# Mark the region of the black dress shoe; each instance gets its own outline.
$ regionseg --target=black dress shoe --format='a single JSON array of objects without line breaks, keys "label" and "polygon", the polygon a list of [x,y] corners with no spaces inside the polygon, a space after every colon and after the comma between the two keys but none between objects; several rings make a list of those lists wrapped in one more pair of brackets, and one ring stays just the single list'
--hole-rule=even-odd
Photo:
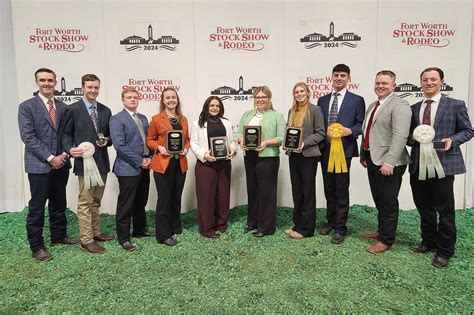
[{"label": "black dress shoe", "polygon": [[145,232],[138,234],[132,234],[132,237],[136,238],[149,237],[154,237],[155,235],[155,233],[154,232],[146,231]]},{"label": "black dress shoe", "polygon": [[121,245],[124,250],[128,252],[131,252],[135,250],[137,248],[129,241],[127,241],[122,244]]},{"label": "black dress shoe", "polygon": [[414,246],[410,246],[410,250],[416,253],[427,253],[433,251],[437,250],[436,249],[435,247],[430,247],[423,245],[412,245]]},{"label": "black dress shoe", "polygon": [[42,248],[41,249],[37,251],[32,253],[32,257],[34,257],[35,258],[37,262],[45,262],[51,260],[53,257],[49,252]]},{"label": "black dress shoe", "polygon": [[255,233],[252,233],[253,236],[259,238],[263,237],[267,234],[263,234],[265,233],[255,231]]},{"label": "black dress shoe", "polygon": [[330,242],[334,244],[339,244],[343,243],[346,237],[346,235],[338,234],[340,233],[335,233],[332,238]]},{"label": "black dress shoe", "polygon": [[244,232],[247,233],[253,233],[251,232],[256,231],[256,228],[255,227],[247,226],[244,228]]},{"label": "black dress shoe", "polygon": [[333,229],[332,227],[326,224],[320,229],[319,234],[324,235],[329,235],[330,233]]},{"label": "black dress shoe", "polygon": [[52,241],[50,245],[51,246],[55,246],[63,244],[64,245],[74,245],[80,243],[80,240],[78,239],[72,239],[68,237],[65,237],[65,238],[58,240]]},{"label": "black dress shoe", "polygon": [[432,262],[432,265],[438,268],[444,268],[448,266],[449,259],[444,258],[439,256],[438,256],[434,258]]},{"label": "black dress shoe", "polygon": [[168,246],[174,246],[178,244],[178,243],[175,239],[171,237],[171,238],[166,239],[163,241],[158,240],[160,241],[157,241],[161,244],[164,244]]}]

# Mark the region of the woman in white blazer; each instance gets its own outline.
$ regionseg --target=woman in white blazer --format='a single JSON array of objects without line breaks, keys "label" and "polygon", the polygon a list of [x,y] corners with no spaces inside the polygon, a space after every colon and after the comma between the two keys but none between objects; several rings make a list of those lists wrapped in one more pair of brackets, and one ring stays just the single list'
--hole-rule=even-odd
[{"label": "woman in white blazer", "polygon": [[[212,238],[216,238],[227,230],[227,222],[229,210],[230,198],[231,160],[237,150],[235,139],[232,130],[232,123],[227,119],[223,117],[224,111],[224,107],[220,98],[216,96],[211,96],[206,99],[198,120],[193,122],[191,130],[191,149],[197,159],[195,169],[197,203],[199,231],[202,236]],[[217,153],[211,152],[211,144],[210,139],[216,137],[225,137],[227,141],[227,154],[220,158]]]}]

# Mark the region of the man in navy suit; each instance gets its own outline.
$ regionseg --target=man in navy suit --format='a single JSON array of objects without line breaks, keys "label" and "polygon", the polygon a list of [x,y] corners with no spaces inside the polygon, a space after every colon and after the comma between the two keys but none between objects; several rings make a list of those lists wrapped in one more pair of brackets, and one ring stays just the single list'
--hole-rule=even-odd
[{"label": "man in navy suit", "polygon": [[[66,123],[63,140],[64,149],[74,158],[74,173],[78,176],[79,182],[79,191],[77,212],[81,239],[81,250],[94,254],[100,254],[106,251],[105,249],[95,241],[106,241],[114,239],[114,236],[103,234],[100,233],[99,210],[106,183],[107,175],[110,169],[107,147],[112,145],[109,139],[109,122],[111,115],[110,109],[97,101],[100,88],[100,80],[95,74],[87,74],[82,77],[82,89],[84,93],[83,99],[69,106],[66,111]],[[88,189],[85,188],[83,154],[83,150],[77,146],[83,142],[91,142],[95,147],[95,152],[93,156],[96,164],[105,186],[95,186]]]},{"label": "man in navy suit", "polygon": [[66,105],[62,102],[54,98],[54,90],[57,82],[55,73],[51,69],[41,68],[35,72],[35,82],[39,89],[38,95],[25,101],[19,105],[18,119],[21,138],[25,145],[24,162],[30,185],[31,198],[29,202],[29,211],[26,224],[28,239],[33,256],[39,262],[44,262],[54,258],[45,248],[43,236],[45,202],[48,200],[48,204],[51,238],[51,246],[59,244],[75,245],[80,241],[67,238],[67,221],[65,212],[66,206],[66,187],[69,175],[70,164],[68,155],[63,149],[61,142],[64,125],[64,116]]},{"label": "man in navy suit", "polygon": [[119,184],[119,194],[117,204],[116,217],[117,235],[118,241],[124,250],[129,251],[135,251],[135,246],[131,243],[130,236],[130,226],[133,217],[133,237],[155,236],[148,232],[146,220],[145,207],[147,203],[149,190],[150,178],[149,163],[150,165],[150,151],[146,144],[146,136],[148,132],[148,122],[145,116],[137,112],[139,101],[139,96],[137,91],[130,87],[125,87],[122,92],[122,100],[124,108],[122,111],[111,117],[110,124],[111,138],[117,153],[116,159],[113,167],[113,171],[117,176]]},{"label": "man in navy suit", "polygon": [[362,132],[362,124],[364,120],[365,112],[365,100],[360,96],[352,93],[347,90],[347,85],[350,81],[350,69],[347,65],[339,64],[333,68],[332,74],[333,92],[322,97],[318,101],[318,106],[320,106],[323,112],[326,130],[331,123],[338,123],[343,125],[344,129],[342,141],[348,170],[348,173],[327,173],[330,148],[330,140],[329,135],[324,144],[322,159],[322,166],[325,196],[327,201],[327,222],[320,231],[320,235],[328,235],[332,230],[336,230],[330,242],[337,244],[341,244],[345,239],[347,232],[347,228],[346,224],[348,216],[349,206],[349,196],[350,172],[351,159],[358,156],[357,138]]},{"label": "man in navy suit", "polygon": [[[468,141],[473,137],[474,133],[465,103],[462,101],[443,96],[440,92],[444,79],[444,73],[440,68],[431,67],[421,71],[420,78],[421,87],[424,93],[424,99],[412,106],[412,113],[411,132],[422,123],[429,124],[435,129],[435,136],[434,141],[444,142],[444,148],[437,149],[438,156],[446,176],[442,178],[436,177],[423,180],[419,180],[419,167],[420,149],[418,141],[413,143],[411,154],[413,162],[410,166],[410,180],[414,201],[421,218],[421,234],[422,240],[420,245],[412,246],[411,250],[418,253],[425,253],[436,250],[436,255],[432,262],[435,267],[446,267],[450,258],[454,255],[456,239],[455,210],[454,194],[453,189],[454,175],[465,173],[466,169],[460,148],[460,145]],[[439,221],[436,219],[439,214]]]}]

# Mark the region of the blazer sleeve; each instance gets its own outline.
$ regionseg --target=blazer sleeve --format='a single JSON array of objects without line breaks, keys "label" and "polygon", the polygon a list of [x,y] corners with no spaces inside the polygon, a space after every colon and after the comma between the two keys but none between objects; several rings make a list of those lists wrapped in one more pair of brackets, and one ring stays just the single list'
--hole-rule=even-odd
[{"label": "blazer sleeve", "polygon": [[353,139],[357,139],[360,134],[361,136],[362,132],[362,125],[364,121],[365,115],[365,102],[364,98],[360,97],[355,110],[355,120],[354,125],[350,127],[351,131],[352,131],[352,135],[351,135]]},{"label": "blazer sleeve", "polygon": [[326,135],[324,123],[324,118],[322,110],[319,106],[311,105],[312,126],[313,126],[312,134],[304,136],[304,147],[309,147],[317,145],[324,140]]},{"label": "blazer sleeve", "polygon": [[451,138],[453,142],[452,146],[455,148],[468,141],[474,136],[474,131],[473,131],[471,122],[468,114],[466,105],[465,105],[464,101],[459,101],[458,105],[455,112],[456,114],[456,121],[455,134],[449,138]]},{"label": "blazer sleeve", "polygon": [[407,101],[401,100],[393,107],[391,116],[392,122],[392,138],[389,150],[385,156],[383,163],[393,166],[397,166],[405,147],[409,133],[412,112],[410,106]]},{"label": "blazer sleeve", "polygon": [[184,145],[185,149],[189,150],[190,146],[190,142],[189,127],[188,121],[186,117],[183,117],[183,122],[184,140]]},{"label": "blazer sleeve", "polygon": [[147,137],[147,146],[152,150],[156,152],[157,151],[159,146],[158,141],[159,129],[158,118],[154,117],[151,122],[149,126]]},{"label": "blazer sleeve", "polygon": [[48,157],[54,154],[48,150],[46,145],[38,138],[35,130],[33,114],[31,111],[32,107],[25,103],[22,103],[19,108],[18,117],[19,126],[21,138],[25,145],[28,151],[32,152],[36,156],[43,161],[46,161]]},{"label": "blazer sleeve", "polygon": [[141,156],[130,150],[130,145],[127,145],[125,135],[126,131],[126,127],[119,117],[112,116],[110,120],[110,138],[111,138],[118,157],[126,162],[136,168],[140,167],[143,160]]},{"label": "blazer sleeve", "polygon": [[74,132],[75,128],[74,123],[75,125],[74,118],[74,109],[72,109],[70,104],[66,109],[65,116],[65,126],[62,141],[63,147],[65,152],[69,154],[70,154],[70,150],[74,147],[75,147],[74,140]]},{"label": "blazer sleeve", "polygon": [[277,125],[276,128],[276,134],[275,138],[277,141],[278,145],[281,145],[283,141],[284,135],[285,137],[286,122],[282,113],[276,112],[277,115],[276,120]]},{"label": "blazer sleeve", "polygon": [[200,146],[199,139],[201,129],[199,126],[197,121],[193,123],[191,127],[191,132],[190,147],[192,151],[198,160],[199,159],[202,163],[206,162],[204,158],[204,156],[206,152],[206,150]]}]

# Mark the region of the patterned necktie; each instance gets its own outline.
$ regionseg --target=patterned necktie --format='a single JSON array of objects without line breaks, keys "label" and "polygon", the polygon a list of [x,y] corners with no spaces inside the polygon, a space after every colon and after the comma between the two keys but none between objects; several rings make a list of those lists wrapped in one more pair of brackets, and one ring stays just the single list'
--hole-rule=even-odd
[{"label": "patterned necktie", "polygon": [[137,113],[134,113],[133,116],[134,121],[137,126],[141,137],[144,144],[144,156],[148,156],[149,154],[149,150],[146,143],[146,136],[145,134],[143,125],[139,118]]},{"label": "patterned necktie", "polygon": [[367,151],[370,149],[369,141],[370,135],[370,130],[372,126],[374,117],[377,110],[380,105],[380,103],[381,102],[377,101],[376,105],[372,111],[368,122],[367,125],[366,132],[364,137],[363,148],[366,152]]},{"label": "patterned necktie", "polygon": [[337,121],[338,109],[338,96],[341,95],[337,92],[335,92],[334,94],[333,92],[334,99],[332,105],[330,109],[328,120],[328,125],[330,125],[336,122]]},{"label": "patterned necktie", "polygon": [[433,102],[433,100],[426,100],[425,102],[426,106],[424,110],[423,116],[422,119],[422,124],[430,125],[431,117],[431,105]]},{"label": "patterned necktie", "polygon": [[49,112],[51,119],[53,123],[54,128],[56,128],[56,111],[54,107],[53,100],[51,99],[47,101],[47,103],[49,106]]},{"label": "patterned necktie", "polygon": [[96,110],[96,106],[95,105],[91,105],[90,107],[91,113],[90,115],[96,132],[98,131],[98,119]]}]

